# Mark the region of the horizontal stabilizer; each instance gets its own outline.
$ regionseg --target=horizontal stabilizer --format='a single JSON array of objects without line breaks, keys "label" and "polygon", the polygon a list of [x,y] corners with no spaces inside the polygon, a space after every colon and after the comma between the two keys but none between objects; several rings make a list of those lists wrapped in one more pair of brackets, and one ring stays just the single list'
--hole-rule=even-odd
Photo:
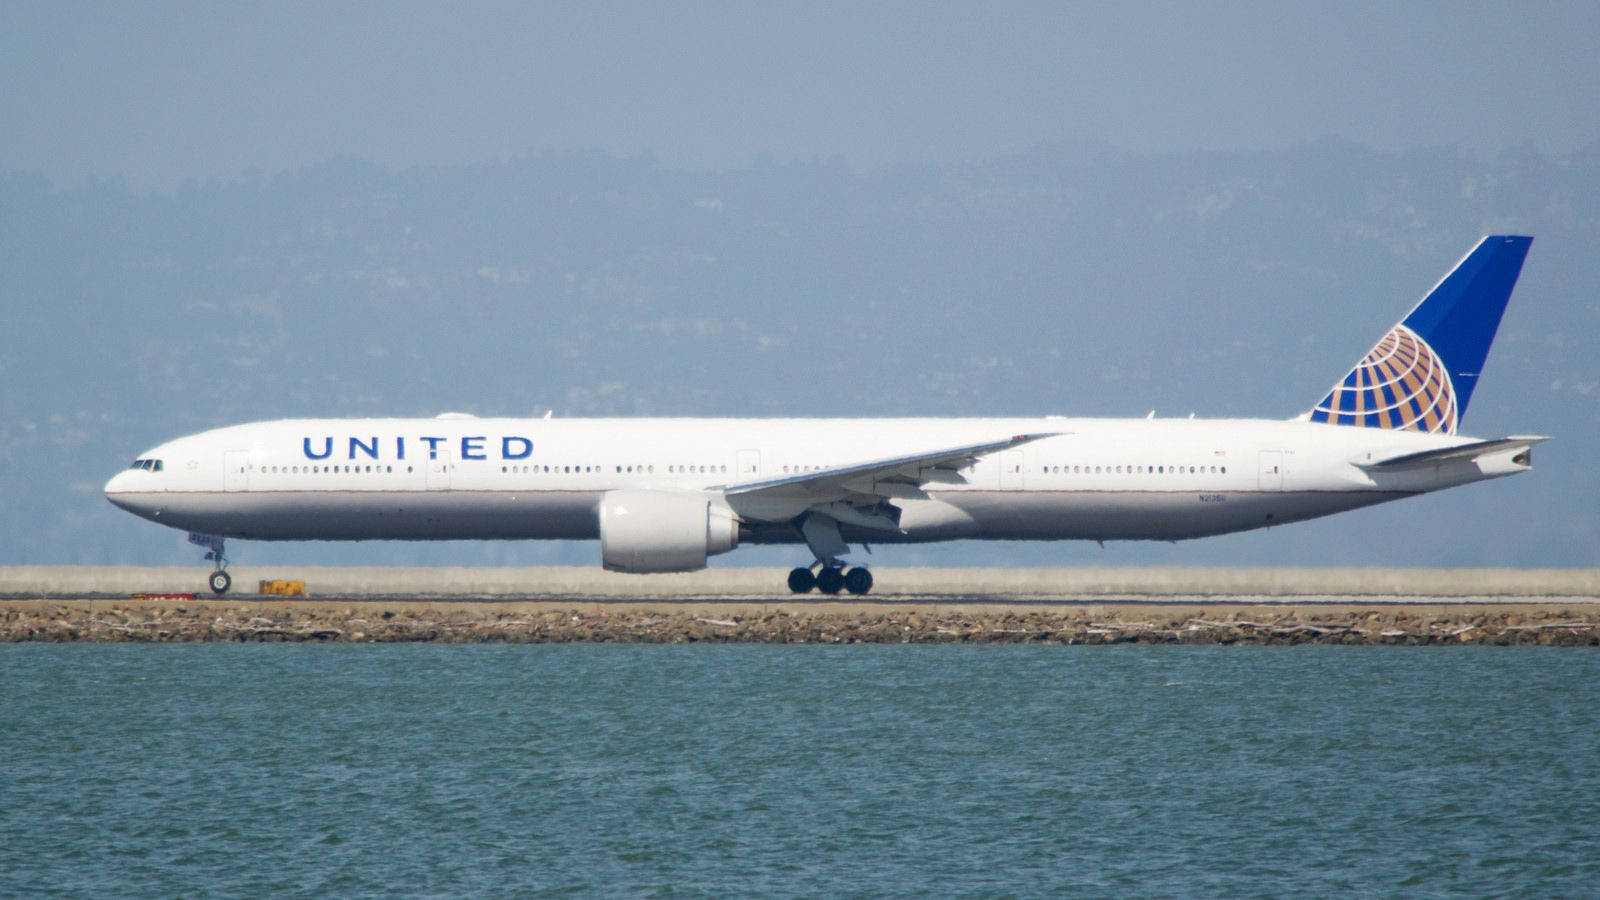
[{"label": "horizontal stabilizer", "polygon": [[1380,460],[1357,462],[1355,466],[1369,472],[1395,470],[1436,464],[1452,460],[1475,459],[1488,453],[1513,449],[1526,449],[1549,438],[1542,436],[1520,435],[1498,439],[1481,441],[1445,448],[1404,454]]}]

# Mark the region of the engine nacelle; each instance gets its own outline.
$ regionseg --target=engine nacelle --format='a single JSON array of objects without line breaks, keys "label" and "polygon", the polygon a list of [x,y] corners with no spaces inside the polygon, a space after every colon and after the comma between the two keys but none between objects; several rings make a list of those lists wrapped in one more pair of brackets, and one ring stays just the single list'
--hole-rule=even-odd
[{"label": "engine nacelle", "polygon": [[714,505],[709,495],[697,493],[633,490],[609,491],[602,498],[598,515],[603,565],[606,570],[635,573],[695,571],[704,568],[708,556],[732,550],[738,544],[738,521],[729,510]]}]

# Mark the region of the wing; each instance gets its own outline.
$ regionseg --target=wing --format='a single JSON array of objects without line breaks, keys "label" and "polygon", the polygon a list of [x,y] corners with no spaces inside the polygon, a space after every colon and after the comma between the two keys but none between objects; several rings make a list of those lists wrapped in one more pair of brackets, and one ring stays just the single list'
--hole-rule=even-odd
[{"label": "wing", "polygon": [[1541,436],[1519,435],[1499,439],[1479,441],[1447,448],[1404,454],[1374,461],[1365,461],[1354,463],[1357,467],[1370,472],[1388,471],[1430,465],[1453,460],[1474,459],[1488,453],[1514,449],[1526,449],[1549,438]]},{"label": "wing", "polygon": [[1044,438],[1058,436],[1062,433],[1017,434],[1005,439],[869,461],[819,470],[798,475],[733,484],[721,487],[722,492],[729,497],[755,493],[813,494],[833,494],[845,491],[848,485],[870,482],[897,482],[913,486],[929,480],[924,470],[954,472],[974,462],[983,454],[1010,449]]},{"label": "wing", "polygon": [[850,464],[794,475],[733,484],[720,487],[731,506],[745,518],[764,521],[787,521],[810,510],[824,512],[842,522],[897,531],[899,510],[888,501],[895,497],[917,496],[922,485],[930,481],[961,482],[959,471],[985,454],[1010,449],[1063,433],[1047,433],[1019,434],[996,440]]}]

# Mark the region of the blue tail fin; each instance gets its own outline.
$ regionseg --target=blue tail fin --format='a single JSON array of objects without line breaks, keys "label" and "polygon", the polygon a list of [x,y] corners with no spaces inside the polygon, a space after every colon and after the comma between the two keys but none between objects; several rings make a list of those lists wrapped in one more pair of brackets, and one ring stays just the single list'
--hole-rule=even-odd
[{"label": "blue tail fin", "polygon": [[1329,393],[1308,415],[1311,421],[1343,425],[1456,434],[1531,242],[1528,236],[1485,236]]}]

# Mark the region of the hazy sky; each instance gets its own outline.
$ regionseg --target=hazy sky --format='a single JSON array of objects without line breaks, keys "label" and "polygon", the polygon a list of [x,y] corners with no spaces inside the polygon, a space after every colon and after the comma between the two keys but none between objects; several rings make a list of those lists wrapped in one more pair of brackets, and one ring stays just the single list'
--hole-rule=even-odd
[{"label": "hazy sky", "polygon": [[[0,555],[16,562],[197,560],[181,535],[128,521],[99,495],[105,476],[153,442],[219,424],[284,415],[414,414],[441,411],[751,415],[844,414],[1293,414],[1305,408],[1481,233],[1507,228],[1540,236],[1468,425],[1482,433],[1552,433],[1536,475],[1290,529],[1177,546],[929,549],[925,559],[1594,565],[1600,472],[1583,461],[1600,428],[1600,269],[1593,254],[1600,190],[1600,0],[1575,3],[792,4],[67,3],[0,0],[0,371],[13,389],[0,391],[0,457],[46,461],[1,504]],[[594,549],[498,543],[430,549],[432,562],[592,562]],[[253,548],[250,560],[415,561],[415,547]],[[191,178],[229,181],[175,197],[129,197],[113,183],[63,198],[13,170],[72,184],[108,176],[141,191],[169,192]],[[259,185],[238,175],[311,166],[342,155],[399,168],[452,166],[393,177],[347,161]],[[760,153],[781,160],[843,159],[857,171],[921,161],[941,168],[858,175],[836,166],[750,167]],[[655,157],[656,168],[626,160],[527,157],[583,150]],[[1289,356],[1268,379],[1257,347]],[[519,165],[471,169],[462,164],[516,158]],[[1467,541],[1442,524],[1478,522]],[[830,327],[831,355],[807,341]],[[1017,162],[1000,155],[1056,144]],[[735,169],[713,177],[672,170]]]},{"label": "hazy sky", "polygon": [[92,175],[119,177],[138,189],[170,189],[183,180],[291,167],[346,153],[397,167],[487,160],[546,150],[600,149],[621,154],[650,153],[668,167],[744,167],[763,151],[778,159],[843,156],[855,168],[982,157],[1050,141],[1101,140],[1137,150],[1273,149],[1332,134],[1383,149],[1454,144],[1485,154],[1529,142],[1545,151],[1566,152],[1600,140],[1600,3],[1417,3],[779,4],[60,3],[10,1],[0,5],[0,167],[38,172],[68,184]]}]

